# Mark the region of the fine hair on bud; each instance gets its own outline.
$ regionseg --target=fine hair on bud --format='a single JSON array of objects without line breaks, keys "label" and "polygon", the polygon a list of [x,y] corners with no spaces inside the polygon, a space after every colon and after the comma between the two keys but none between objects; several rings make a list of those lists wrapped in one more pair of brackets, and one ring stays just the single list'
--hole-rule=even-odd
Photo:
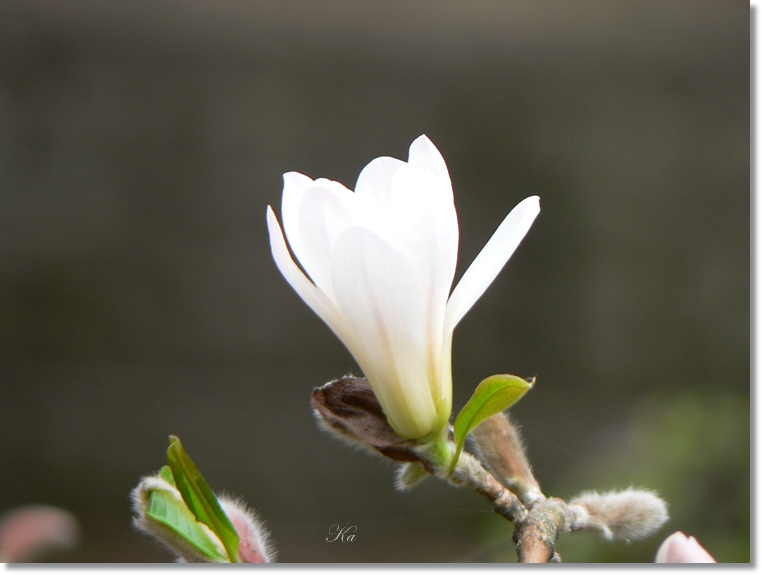
[{"label": "fine hair on bud", "polygon": [[[194,563],[199,562],[208,562],[211,560],[206,557],[173,530],[162,523],[151,519],[146,515],[151,491],[157,490],[166,492],[178,501],[182,502],[182,496],[177,489],[158,476],[149,476],[141,479],[140,483],[131,493],[133,509],[136,514],[133,518],[133,523],[136,528],[162,544],[177,556],[177,561]],[[225,555],[224,546],[212,530],[202,523],[197,525],[215,546],[220,554]]]},{"label": "fine hair on bud", "polygon": [[270,563],[275,562],[276,551],[272,542],[269,531],[265,528],[263,523],[254,510],[248,507],[240,497],[235,499],[225,495],[218,495],[218,501],[235,529],[239,537],[239,546],[238,550],[239,560],[243,563]]},{"label": "fine hair on bud", "polygon": [[518,495],[524,504],[530,504],[539,499],[545,499],[540,488],[532,473],[518,428],[511,421],[506,412],[500,412],[487,419],[473,430],[470,437],[477,455],[498,481]]},{"label": "fine hair on bud", "polygon": [[594,491],[586,491],[570,502],[570,505],[581,507],[588,515],[585,527],[599,530],[605,539],[612,541],[631,541],[645,538],[657,530],[669,519],[666,502],[653,491],[631,487],[622,491],[612,491],[601,494]]},{"label": "fine hair on bud", "polygon": [[397,490],[402,491],[409,490],[418,484],[424,479],[430,475],[429,473],[421,463],[415,462],[408,463],[403,463],[397,468],[396,475],[395,486]]},{"label": "fine hair on bud", "polygon": [[371,446],[361,441],[355,436],[349,433],[341,426],[329,423],[323,415],[318,409],[313,409],[313,414],[320,429],[343,443],[350,448],[355,448],[375,456],[380,456],[381,454]]},{"label": "fine hair on bud", "polygon": [[311,398],[311,403],[315,417],[322,428],[352,446],[358,446],[396,461],[416,461],[420,459],[415,450],[415,442],[402,438],[392,429],[380,404],[367,380],[347,376],[314,389]]}]

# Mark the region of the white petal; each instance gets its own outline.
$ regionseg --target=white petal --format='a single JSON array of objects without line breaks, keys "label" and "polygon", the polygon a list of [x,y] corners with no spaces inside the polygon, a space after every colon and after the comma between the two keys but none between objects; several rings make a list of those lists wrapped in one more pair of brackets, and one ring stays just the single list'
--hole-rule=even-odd
[{"label": "white petal", "polygon": [[422,437],[433,431],[439,422],[428,379],[426,356],[423,312],[420,299],[420,292],[413,267],[401,253],[375,234],[362,227],[350,227],[341,234],[333,248],[333,284],[339,306],[348,324],[356,330],[357,341],[364,351],[361,357],[355,356],[373,388],[391,424],[400,435],[410,438]]},{"label": "white petal", "polygon": [[284,277],[302,299],[334,332],[351,351],[352,336],[346,327],[340,311],[325,294],[320,291],[303,273],[294,262],[289,253],[279,224],[272,208],[268,205],[267,220],[271,249],[276,265]]},{"label": "white petal", "polygon": [[291,249],[298,260],[301,262],[302,256],[301,244],[298,227],[298,218],[299,208],[303,195],[313,184],[312,179],[298,172],[288,172],[283,175],[284,185],[282,200],[281,213],[283,221],[283,227]]},{"label": "white petal", "polygon": [[462,318],[489,286],[511,256],[529,229],[540,210],[539,197],[533,195],[519,203],[507,216],[463,276],[454,290],[447,304],[447,317],[445,327],[445,332],[453,330]]},{"label": "white petal", "polygon": [[429,139],[426,135],[422,135],[414,140],[409,149],[409,155],[408,164],[412,167],[425,167],[433,171],[451,187],[451,183],[449,173],[444,159],[439,151]]},{"label": "white petal", "polygon": [[324,178],[320,178],[314,181],[314,185],[330,190],[339,197],[343,199],[354,197],[355,194],[345,186],[339,182]]},{"label": "white petal", "polygon": [[315,284],[335,303],[331,277],[331,255],[336,239],[347,227],[356,223],[351,212],[351,205],[355,195],[347,190],[345,195],[341,190],[330,190],[317,184],[322,183],[319,179],[303,196],[299,212],[299,234],[302,244],[302,255],[300,262]]},{"label": "white petal", "polygon": [[392,217],[395,224],[392,235],[386,239],[403,253],[412,265],[420,286],[424,316],[428,319],[427,332],[434,339],[427,344],[441,349],[442,341],[441,336],[444,323],[444,314],[457,263],[458,233],[457,216],[448,185],[430,169],[402,166],[395,174],[393,185],[394,200]]},{"label": "white petal", "polygon": [[361,197],[371,198],[381,203],[389,203],[391,199],[392,183],[394,175],[398,168],[406,164],[400,160],[389,157],[380,157],[371,161],[361,172],[358,178],[354,193]]}]

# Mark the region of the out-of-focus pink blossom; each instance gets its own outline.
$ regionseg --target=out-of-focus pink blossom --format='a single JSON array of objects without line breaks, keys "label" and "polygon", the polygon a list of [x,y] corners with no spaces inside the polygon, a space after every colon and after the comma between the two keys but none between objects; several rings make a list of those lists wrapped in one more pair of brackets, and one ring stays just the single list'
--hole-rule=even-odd
[{"label": "out-of-focus pink blossom", "polygon": [[693,536],[688,537],[682,532],[678,531],[669,536],[662,544],[657,552],[655,562],[658,563],[716,563],[716,561],[698,542]]},{"label": "out-of-focus pink blossom", "polygon": [[45,552],[55,548],[69,548],[74,546],[79,538],[79,526],[77,520],[71,513],[52,506],[42,505],[27,505],[9,511],[0,516],[0,561],[11,563],[32,561]]}]

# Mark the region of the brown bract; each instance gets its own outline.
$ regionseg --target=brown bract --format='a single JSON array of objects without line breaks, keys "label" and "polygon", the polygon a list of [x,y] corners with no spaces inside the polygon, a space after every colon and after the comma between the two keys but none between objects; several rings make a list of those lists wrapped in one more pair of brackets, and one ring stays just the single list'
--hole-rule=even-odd
[{"label": "brown bract", "polygon": [[390,459],[407,462],[422,461],[414,449],[416,442],[401,437],[392,429],[368,381],[361,378],[345,377],[326,384],[313,390],[311,398],[311,405],[326,428],[353,443],[370,448]]}]

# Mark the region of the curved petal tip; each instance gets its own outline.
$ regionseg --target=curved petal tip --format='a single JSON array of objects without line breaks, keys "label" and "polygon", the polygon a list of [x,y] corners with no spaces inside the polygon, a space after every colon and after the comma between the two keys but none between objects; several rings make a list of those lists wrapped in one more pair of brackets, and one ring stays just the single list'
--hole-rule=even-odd
[{"label": "curved petal tip", "polygon": [[421,135],[411,143],[409,150],[408,164],[412,167],[424,167],[430,169],[447,182],[450,182],[449,172],[444,159],[438,149],[426,135]]}]

